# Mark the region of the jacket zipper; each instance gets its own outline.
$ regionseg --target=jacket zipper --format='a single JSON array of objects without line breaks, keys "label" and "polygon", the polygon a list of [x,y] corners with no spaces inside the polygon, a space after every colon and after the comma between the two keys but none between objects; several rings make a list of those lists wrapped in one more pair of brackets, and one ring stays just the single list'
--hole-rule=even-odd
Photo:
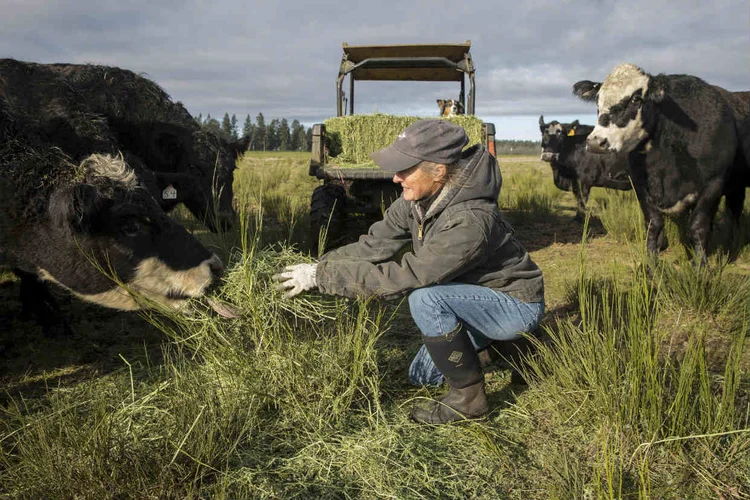
[{"label": "jacket zipper", "polygon": [[421,241],[422,241],[423,235],[423,223],[419,223],[421,224],[418,224],[418,240]]}]

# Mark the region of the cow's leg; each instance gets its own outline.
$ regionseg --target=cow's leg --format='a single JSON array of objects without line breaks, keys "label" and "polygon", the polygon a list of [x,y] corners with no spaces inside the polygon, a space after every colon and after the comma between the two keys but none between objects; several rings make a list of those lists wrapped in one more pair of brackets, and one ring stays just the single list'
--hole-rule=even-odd
[{"label": "cow's leg", "polygon": [[[579,221],[583,221],[585,218],[585,202],[583,198],[583,193],[582,186],[578,180],[574,180],[571,184],[572,184],[572,189],[576,199],[576,214],[573,220]],[[586,199],[588,196],[588,189],[586,192]]]},{"label": "cow's leg", "polygon": [[559,168],[553,167],[553,182],[557,188],[563,191],[572,191],[571,187],[572,181],[561,173]]},{"label": "cow's leg", "polygon": [[657,254],[661,251],[665,251],[668,246],[668,240],[664,232],[664,220],[663,215],[656,207],[645,201],[646,196],[639,194],[638,198],[644,218],[647,232],[647,250],[652,254]]},{"label": "cow's leg", "polygon": [[745,196],[745,185],[738,185],[740,186],[729,187],[726,196],[726,206],[732,218],[735,228],[739,226],[740,219],[744,204]]},{"label": "cow's leg", "polygon": [[42,328],[44,335],[50,337],[71,336],[73,331],[60,309],[58,304],[45,283],[34,274],[14,268],[14,272],[20,279],[21,318],[32,319],[38,323]]},{"label": "cow's leg", "polygon": [[591,187],[590,185],[581,183],[580,186],[580,201],[581,205],[579,208],[585,213],[587,205]]},{"label": "cow's leg", "polygon": [[723,193],[723,189],[724,183],[722,179],[716,179],[708,185],[699,198],[688,219],[688,229],[694,257],[699,264],[705,264],[707,259],[708,243],[708,239],[711,229],[713,218],[716,213],[720,199]]},{"label": "cow's leg", "polygon": [[739,231],[740,225],[740,220],[743,209],[745,197],[745,184],[738,181],[733,182],[731,181],[726,184],[725,193],[726,206],[732,219],[732,231],[729,252],[732,260],[735,259],[740,249],[740,235]]},{"label": "cow's leg", "polygon": [[739,150],[736,155],[734,163],[724,189],[727,208],[731,215],[736,228],[739,227],[740,218],[743,208],[745,197],[746,183],[747,185],[750,175],[750,170],[746,166],[743,158]]}]

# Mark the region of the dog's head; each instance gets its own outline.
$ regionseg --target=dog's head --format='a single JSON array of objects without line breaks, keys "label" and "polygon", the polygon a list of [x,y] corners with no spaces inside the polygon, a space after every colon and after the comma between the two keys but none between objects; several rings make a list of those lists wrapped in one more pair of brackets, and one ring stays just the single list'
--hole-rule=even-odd
[{"label": "dog's head", "polygon": [[463,105],[460,101],[451,99],[446,100],[438,99],[437,103],[440,110],[440,116],[447,117],[464,114],[464,109]]}]

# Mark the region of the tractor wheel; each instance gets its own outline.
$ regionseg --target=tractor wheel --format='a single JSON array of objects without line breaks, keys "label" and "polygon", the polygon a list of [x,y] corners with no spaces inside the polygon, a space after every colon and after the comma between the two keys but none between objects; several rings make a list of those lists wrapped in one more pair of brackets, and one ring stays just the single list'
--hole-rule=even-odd
[{"label": "tractor wheel", "polygon": [[[318,253],[333,248],[340,243],[344,235],[346,214],[345,208],[346,200],[346,193],[344,187],[338,184],[324,184],[314,189],[311,198],[311,207],[310,212],[312,248],[318,249]],[[318,247],[322,243],[324,248]]]}]

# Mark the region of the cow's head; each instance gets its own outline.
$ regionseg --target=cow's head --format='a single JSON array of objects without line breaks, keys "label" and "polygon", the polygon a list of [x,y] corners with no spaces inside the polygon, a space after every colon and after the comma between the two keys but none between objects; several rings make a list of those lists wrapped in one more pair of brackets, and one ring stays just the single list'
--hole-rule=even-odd
[{"label": "cow's head", "polygon": [[227,141],[214,134],[183,125],[165,122],[149,122],[145,123],[113,123],[120,143],[128,150],[139,156],[150,170],[154,172],[158,186],[153,194],[164,210],[169,211],[182,202],[195,217],[203,221],[214,232],[231,228],[234,215],[232,204],[232,185],[237,156],[246,150],[249,141],[245,138],[233,142]]},{"label": "cow's head", "polygon": [[190,171],[196,184],[193,191],[194,195],[188,200],[184,200],[185,204],[192,213],[203,220],[213,231],[230,229],[234,220],[233,197],[233,178],[237,160],[240,155],[246,151],[249,143],[249,137],[244,137],[235,141],[228,141],[216,134],[210,132],[198,131],[193,134],[194,140],[194,160],[191,164]]},{"label": "cow's head", "polygon": [[449,99],[448,100],[438,99],[437,103],[440,110],[440,116],[445,117],[460,115],[464,115],[464,108],[463,103],[457,100]]},{"label": "cow's head", "polygon": [[664,99],[665,94],[664,87],[659,78],[655,78],[643,71],[635,65],[624,63],[615,68],[601,84],[586,80],[577,82],[573,87],[574,94],[587,101],[596,101],[598,109],[598,121],[587,141],[588,150],[596,153],[615,152],[630,152],[647,139],[652,132],[656,114],[656,108]]},{"label": "cow's head", "polygon": [[34,254],[32,261],[43,278],[58,283],[83,299],[108,307],[126,310],[139,309],[142,305],[127,289],[151,300],[170,306],[179,306],[188,298],[201,296],[220,274],[223,266],[218,257],[207,250],[189,233],[165,214],[148,191],[138,185],[134,171],[119,157],[95,154],[87,158],[80,166],[79,180],[53,192],[48,207],[49,223],[32,232],[28,241],[28,252]]},{"label": "cow's head", "polygon": [[568,136],[574,136],[579,126],[578,120],[568,124],[559,122],[555,120],[545,124],[543,115],[540,115],[539,124],[542,137],[541,145],[542,151],[540,160],[550,162],[557,159],[562,150],[565,138]]}]

